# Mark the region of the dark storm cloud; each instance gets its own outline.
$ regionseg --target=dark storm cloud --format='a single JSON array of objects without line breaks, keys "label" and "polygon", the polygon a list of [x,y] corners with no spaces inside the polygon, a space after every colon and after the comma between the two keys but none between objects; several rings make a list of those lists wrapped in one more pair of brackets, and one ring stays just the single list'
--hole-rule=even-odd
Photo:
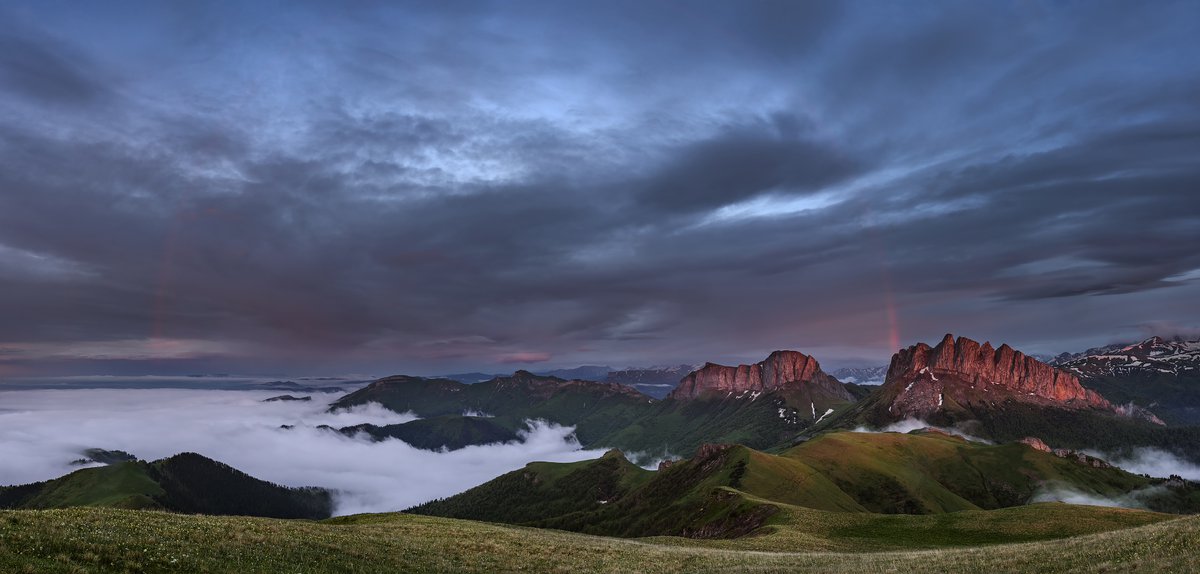
[{"label": "dark storm cloud", "polygon": [[[753,360],[778,347],[802,348],[823,358],[887,356],[894,334],[903,342],[952,332],[1056,351],[1128,334],[1151,321],[1193,322],[1200,243],[1200,115],[1193,103],[1200,91],[1194,7],[1182,2],[1143,9],[1095,4],[1075,11],[1043,5],[931,4],[894,6],[785,2],[741,4],[446,4],[420,6],[308,4],[279,14],[257,7],[123,5],[81,20],[57,18],[33,5],[13,9],[23,26],[2,36],[16,48],[0,56],[3,81],[13,82],[0,107],[0,196],[0,371],[81,370],[439,371],[504,365]],[[104,108],[66,114],[44,104],[99,102]]]},{"label": "dark storm cloud", "polygon": [[752,198],[769,192],[788,193],[810,193],[823,187],[843,180],[859,171],[856,158],[848,157],[828,144],[810,139],[800,131],[794,118],[779,117],[772,125],[730,128],[708,139],[692,144],[681,150],[649,180],[639,198],[648,207],[672,213],[709,210]]},{"label": "dark storm cloud", "polygon": [[104,97],[109,90],[102,77],[95,73],[85,55],[67,45],[48,38],[27,37],[0,24],[0,87],[11,94],[43,102],[77,105],[92,103]]}]

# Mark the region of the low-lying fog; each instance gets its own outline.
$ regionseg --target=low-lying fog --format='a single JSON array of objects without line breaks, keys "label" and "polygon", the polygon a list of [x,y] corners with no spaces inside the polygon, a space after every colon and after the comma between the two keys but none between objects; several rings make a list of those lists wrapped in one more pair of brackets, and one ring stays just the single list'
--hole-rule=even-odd
[{"label": "low-lying fog", "polygon": [[[339,427],[363,423],[390,424],[406,422],[417,417],[394,413],[374,404],[335,414],[325,413],[326,403],[337,395],[313,394],[312,402],[261,402],[281,391],[72,389],[0,391],[0,486],[52,479],[79,468],[68,464],[87,448],[120,449],[149,461],[189,450],[226,463],[255,477],[290,486],[321,486],[336,490],[336,514],[394,511],[436,498],[453,495],[534,461],[573,461],[599,457],[603,452],[582,450],[572,435],[573,428],[536,423],[520,442],[470,447],[446,453],[416,449],[396,439],[374,443],[314,428],[321,424]],[[281,429],[280,425],[296,425],[292,430]]]}]

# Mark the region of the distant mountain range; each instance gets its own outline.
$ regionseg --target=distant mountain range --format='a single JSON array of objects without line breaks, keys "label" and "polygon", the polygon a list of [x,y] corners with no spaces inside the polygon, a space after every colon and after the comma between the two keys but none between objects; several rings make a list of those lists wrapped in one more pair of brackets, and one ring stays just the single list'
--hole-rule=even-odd
[{"label": "distant mountain range", "polygon": [[[685,376],[697,367],[690,365],[676,365],[676,366],[630,367],[616,371],[607,366],[583,366],[574,368],[537,371],[532,372],[540,376],[554,377],[570,380],[589,380],[603,382],[619,383],[634,388],[650,397],[658,399],[664,398],[678,383]],[[475,384],[485,382],[495,378],[507,376],[506,374],[490,374],[478,372],[442,375],[436,378],[444,378],[467,384]]]},{"label": "distant mountain range", "polygon": [[1054,365],[1079,377],[1084,385],[1100,392],[1114,402],[1130,404],[1147,409],[1171,424],[1200,424],[1200,341],[1152,337],[1139,343],[1098,347],[1081,353],[1060,355],[1053,360]]},{"label": "distant mountain range", "polygon": [[844,383],[852,383],[862,385],[879,385],[884,382],[888,368],[887,366],[875,366],[871,367],[859,367],[841,368],[833,371],[831,375]]},{"label": "distant mountain range", "polygon": [[628,368],[607,373],[605,381],[618,383],[630,386],[649,396],[658,399],[664,398],[679,384],[681,380],[694,370],[701,368],[698,366],[682,364],[673,366],[657,366],[641,368]]},{"label": "distant mountain range", "polygon": [[1154,336],[1137,343],[1117,344],[1089,349],[1081,353],[1064,353],[1055,357],[1050,363],[1086,376],[1105,376],[1143,372],[1149,370],[1175,374],[1186,374],[1193,371],[1200,372],[1200,341],[1188,341],[1181,338],[1166,339]]},{"label": "distant mountain range", "polygon": [[[556,377],[566,379],[603,381],[613,368],[607,366],[585,365],[579,367],[538,371],[532,373],[542,376]],[[444,378],[468,384],[474,384],[484,382],[494,378],[507,376],[507,373],[495,373],[491,374],[479,372],[470,372],[442,375],[430,378]]]}]

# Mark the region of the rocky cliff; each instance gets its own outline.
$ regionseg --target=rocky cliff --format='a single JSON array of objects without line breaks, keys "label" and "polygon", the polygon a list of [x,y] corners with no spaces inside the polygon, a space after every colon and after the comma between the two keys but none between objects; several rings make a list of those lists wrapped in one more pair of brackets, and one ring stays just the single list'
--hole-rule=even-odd
[{"label": "rocky cliff", "polygon": [[894,355],[888,370],[887,385],[903,385],[909,390],[919,380],[965,383],[975,390],[993,393],[993,397],[1009,396],[1019,400],[1052,403],[1058,406],[1112,410],[1113,406],[1099,394],[1082,386],[1076,376],[1055,368],[1013,349],[1005,344],[994,350],[989,343],[981,344],[965,337],[956,338],[948,333],[937,346],[931,347],[923,343],[904,349]]},{"label": "rocky cliff", "polygon": [[709,394],[740,395],[769,392],[787,387],[811,386],[816,387],[828,394],[849,401],[854,399],[837,380],[824,373],[816,360],[800,352],[783,350],[771,353],[766,360],[751,365],[725,366],[708,362],[701,368],[687,375],[668,397],[675,399],[689,399]]}]

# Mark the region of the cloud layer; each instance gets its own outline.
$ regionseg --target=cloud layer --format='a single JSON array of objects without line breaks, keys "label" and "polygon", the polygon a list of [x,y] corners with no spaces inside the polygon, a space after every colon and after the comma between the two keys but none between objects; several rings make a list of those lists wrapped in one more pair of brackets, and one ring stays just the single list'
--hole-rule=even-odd
[{"label": "cloud layer", "polygon": [[924,2],[882,7],[872,2],[552,3],[300,3],[282,11],[265,4],[125,2],[100,6],[14,1],[0,8],[0,324],[0,374],[115,372],[447,372],[537,362],[553,366],[755,360],[776,347],[800,348],[824,359],[883,361],[897,345],[954,331],[1039,352],[1073,350],[1140,335],[1139,325],[1170,320],[1194,328],[1200,285],[1200,165],[1200,21],[1191,2],[1049,4]]},{"label": "cloud layer", "polygon": [[[14,391],[0,393],[0,461],[0,484],[20,484],[57,477],[77,468],[68,465],[86,448],[120,449],[149,461],[189,450],[226,463],[253,476],[288,486],[320,486],[335,489],[336,514],[400,510],[431,499],[455,494],[536,460],[568,462],[599,457],[600,452],[582,450],[571,434],[572,428],[537,423],[519,442],[471,447],[449,452],[420,451],[394,439],[375,443],[313,428],[323,423],[336,427],[365,423],[394,424],[414,419],[373,405],[329,415],[321,402],[259,402],[277,392],[227,391],[95,389]],[[291,430],[278,428],[283,424],[297,425]]]}]

